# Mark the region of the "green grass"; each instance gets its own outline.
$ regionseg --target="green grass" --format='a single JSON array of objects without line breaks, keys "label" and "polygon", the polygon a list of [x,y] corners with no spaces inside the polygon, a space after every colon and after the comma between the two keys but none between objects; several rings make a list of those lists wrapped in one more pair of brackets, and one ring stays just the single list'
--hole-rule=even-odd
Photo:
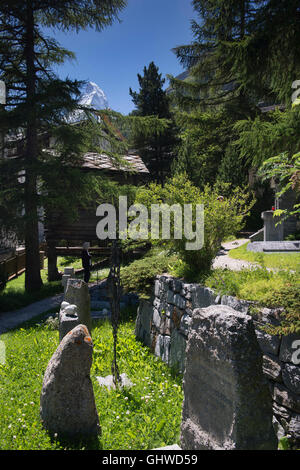
[{"label": "green grass", "polygon": [[299,285],[300,277],[298,274],[283,271],[275,272],[260,268],[253,269],[245,269],[238,271],[233,271],[226,269],[218,269],[214,270],[205,278],[204,283],[206,286],[215,289],[218,293],[222,295],[226,294],[235,296],[241,299],[260,302],[266,304],[271,301],[272,293],[282,290],[286,285]]},{"label": "green grass", "polygon": [[46,431],[42,428],[39,416],[39,402],[43,376],[47,365],[58,344],[58,332],[46,327],[45,324],[32,325],[1,335],[6,347],[6,363],[0,366],[0,449],[37,450],[74,449],[89,448],[108,450],[126,449],[131,450],[142,450],[179,443],[182,399],[182,376],[173,374],[168,367],[145,347],[135,340],[133,319],[122,322],[119,330],[118,361],[120,373],[125,372],[134,384],[133,388],[109,391],[97,384],[96,376],[111,375],[110,369],[112,358],[112,331],[110,323],[97,323],[92,332],[94,347],[94,355],[91,374],[102,433],[96,442],[76,444],[56,439],[51,440]]},{"label": "green grass", "polygon": [[247,250],[247,245],[251,242],[247,242],[239,247],[229,251],[229,255],[231,258],[244,260],[268,267],[268,268],[283,269],[298,270],[300,273],[300,253],[255,253]]}]

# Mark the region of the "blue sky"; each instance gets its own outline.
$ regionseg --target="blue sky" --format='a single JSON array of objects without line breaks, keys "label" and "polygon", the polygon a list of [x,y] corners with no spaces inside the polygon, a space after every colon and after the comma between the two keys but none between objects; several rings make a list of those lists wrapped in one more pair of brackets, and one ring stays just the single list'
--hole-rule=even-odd
[{"label": "blue sky", "polygon": [[[191,43],[192,39],[190,21],[195,15],[190,0],[128,0],[126,8],[120,12],[119,16],[122,22],[115,21],[112,26],[99,33],[92,30],[75,33],[49,32],[61,45],[75,53],[77,60],[67,62],[58,68],[57,71],[61,78],[69,77],[75,79],[92,81],[97,83],[107,96],[110,108],[125,114],[129,113],[134,107],[129,92],[129,86],[135,91],[139,89],[137,73],[143,74],[143,68],[153,61],[159,67],[159,71],[165,79],[166,74],[179,75],[183,70],[171,48],[178,45]],[[168,85],[168,80],[164,86]]]}]

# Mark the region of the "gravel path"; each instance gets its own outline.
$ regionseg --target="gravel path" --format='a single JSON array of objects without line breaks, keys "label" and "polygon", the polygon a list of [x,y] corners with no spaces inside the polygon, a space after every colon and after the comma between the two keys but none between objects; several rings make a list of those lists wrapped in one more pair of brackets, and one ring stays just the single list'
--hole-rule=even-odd
[{"label": "gravel path", "polygon": [[57,294],[55,296],[38,301],[31,304],[23,308],[13,311],[8,312],[0,313],[0,334],[15,328],[25,322],[51,309],[58,307],[61,303],[63,299],[63,294]]},{"label": "gravel path", "polygon": [[255,263],[253,263],[242,260],[230,258],[228,254],[229,250],[236,248],[242,245],[250,240],[247,239],[238,239],[240,240],[235,240],[231,242],[227,242],[222,244],[222,248],[215,259],[213,264],[213,268],[220,268],[225,269],[225,268],[236,271],[246,268],[249,268],[259,266]]}]

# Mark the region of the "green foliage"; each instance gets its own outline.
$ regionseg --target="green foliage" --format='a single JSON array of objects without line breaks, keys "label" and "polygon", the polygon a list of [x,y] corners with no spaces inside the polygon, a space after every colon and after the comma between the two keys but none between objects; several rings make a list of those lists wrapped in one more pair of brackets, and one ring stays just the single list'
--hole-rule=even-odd
[{"label": "green foliage", "polygon": [[288,282],[282,289],[268,292],[265,302],[270,306],[279,307],[283,307],[284,311],[281,315],[281,326],[268,326],[267,332],[271,334],[279,334],[286,335],[294,333],[300,333],[300,277],[299,275],[295,282]]},{"label": "green foliage", "polygon": [[[180,130],[180,142],[178,146],[178,150],[177,157],[173,164],[173,173],[179,173],[186,172],[189,178],[194,184],[202,189],[207,184],[214,184],[218,173],[220,165],[225,156],[227,147],[233,138],[232,119],[223,111],[213,111],[201,112],[197,110],[189,113],[177,113],[176,118],[177,125]],[[231,182],[230,178],[227,182]]]},{"label": "green foliage", "polygon": [[153,283],[156,276],[170,271],[172,266],[177,259],[175,255],[171,255],[166,251],[162,249],[156,248],[147,253],[142,259],[136,260],[127,266],[121,269],[121,282],[125,291],[137,292],[146,297],[150,295],[153,288]]},{"label": "green foliage", "polygon": [[256,267],[258,268],[244,269],[239,271],[235,271],[218,269],[214,270],[210,275],[206,277],[205,284],[214,289],[220,294],[224,294],[236,296],[241,299],[257,302],[269,307],[276,304],[272,300],[273,293],[278,292],[285,289],[286,285],[297,286],[299,282],[299,275],[283,271],[274,272],[266,269],[265,267]]},{"label": "green foliage", "polygon": [[166,79],[162,79],[162,75],[158,73],[158,68],[152,61],[147,68],[145,65],[143,72],[143,77],[139,74],[137,75],[140,88],[139,92],[133,92],[131,87],[129,91],[136,108],[133,112],[134,115],[145,116],[149,116],[154,115],[160,118],[165,118],[169,117],[169,105],[168,98],[165,91],[162,89]]},{"label": "green foliage", "polygon": [[291,450],[291,446],[288,437],[284,436],[279,440],[278,449],[281,450]]},{"label": "green foliage", "polygon": [[238,133],[239,137],[236,144],[240,151],[241,156],[245,158],[256,166],[262,165],[264,161],[282,153],[287,153],[287,157],[292,158],[293,155],[299,151],[299,139],[298,137],[300,129],[300,109],[298,106],[292,109],[287,108],[285,111],[276,110],[266,113],[262,113],[254,119],[240,120],[235,124],[235,129]]},{"label": "green foliage", "polygon": [[298,1],[282,0],[284,1],[216,0],[211,1],[193,0],[194,11],[199,17],[199,21],[192,20],[193,41],[190,45],[178,46],[174,50],[182,65],[190,72],[191,80],[180,81],[172,78],[171,82],[181,106],[194,107],[198,104],[202,106],[213,106],[236,99],[246,99],[246,102],[255,104],[261,100],[272,103],[290,102],[292,82],[300,75],[300,64],[298,52],[299,36],[298,9]]},{"label": "green foliage", "polygon": [[[295,190],[300,196],[300,154],[299,152],[289,157],[288,153],[284,152],[279,155],[266,160],[260,168],[260,174],[264,180],[265,179],[275,178],[280,189],[277,193],[277,197],[279,198],[290,190]],[[300,203],[295,203],[292,210],[283,209],[275,211],[274,216],[280,216],[283,220],[289,216],[300,215]]]},{"label": "green foliage", "polygon": [[274,335],[286,335],[300,332],[300,280],[299,273],[294,273],[287,271],[278,271],[276,272],[268,270],[263,266],[264,257],[260,257],[260,263],[261,267],[250,269],[245,269],[237,272],[228,270],[214,270],[205,280],[205,285],[212,288],[221,295],[225,294],[235,296],[242,299],[252,301],[258,306],[264,306],[270,308],[280,307],[285,310],[280,314],[281,320],[281,326],[268,325],[263,329],[268,333]]},{"label": "green foliage", "polygon": [[[139,92],[133,92],[131,87],[129,91],[136,108],[131,114],[135,116],[143,117],[147,125],[146,130],[139,125],[136,131],[131,136],[132,148],[136,148],[149,170],[152,178],[158,182],[163,182],[169,173],[173,157],[173,150],[177,141],[176,134],[176,127],[170,111],[169,98],[163,87],[165,80],[158,72],[158,68],[152,61],[148,67],[144,67],[144,75],[137,74],[140,87]],[[159,122],[161,129],[158,133],[157,124]]]},{"label": "green foliage", "polygon": [[[150,212],[152,204],[166,204],[169,206],[178,205],[181,209],[183,217],[184,215],[184,204],[191,204],[193,211],[193,216],[192,220],[186,220],[185,223],[190,223],[194,234],[198,227],[195,215],[197,205],[203,205],[204,213],[204,239],[202,248],[195,250],[186,250],[186,244],[187,240],[186,234],[182,234],[181,238],[175,238],[175,216],[170,218],[171,222],[171,236],[170,240],[166,239],[164,243],[181,257],[187,264],[200,272],[209,270],[223,239],[241,230],[245,222],[244,220],[252,206],[253,202],[249,194],[239,188],[231,189],[229,184],[223,184],[212,188],[207,185],[202,192],[189,181],[186,174],[182,174],[169,179],[163,187],[153,183],[148,186],[138,189],[136,202],[144,204]],[[155,241],[154,234],[150,231],[150,237],[153,243],[161,243],[162,233],[160,233],[160,239]]]}]

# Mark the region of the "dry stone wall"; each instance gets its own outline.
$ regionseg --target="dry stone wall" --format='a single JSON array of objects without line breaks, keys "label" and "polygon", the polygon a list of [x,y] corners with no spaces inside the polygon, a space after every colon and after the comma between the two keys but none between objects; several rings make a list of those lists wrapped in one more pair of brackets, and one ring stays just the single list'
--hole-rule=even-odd
[{"label": "dry stone wall", "polygon": [[[212,289],[196,284],[189,284],[167,275],[157,276],[155,282],[153,295],[150,300],[141,300],[139,305],[136,323],[136,337],[151,349],[154,353],[170,366],[183,373],[185,368],[186,347],[194,310],[220,304],[227,306],[242,314],[249,314],[252,302],[238,299],[227,295],[219,296]],[[293,444],[300,446],[300,352],[298,355],[299,361],[294,361],[295,353],[294,345],[299,341],[298,346],[300,350],[300,336],[295,334],[287,336],[273,336],[260,329],[269,324],[276,325],[280,324],[280,314],[282,310],[265,308],[260,310],[255,310],[255,315],[251,312],[257,340],[263,355],[263,373],[268,382],[273,402],[273,425],[278,437],[288,436]]]}]

